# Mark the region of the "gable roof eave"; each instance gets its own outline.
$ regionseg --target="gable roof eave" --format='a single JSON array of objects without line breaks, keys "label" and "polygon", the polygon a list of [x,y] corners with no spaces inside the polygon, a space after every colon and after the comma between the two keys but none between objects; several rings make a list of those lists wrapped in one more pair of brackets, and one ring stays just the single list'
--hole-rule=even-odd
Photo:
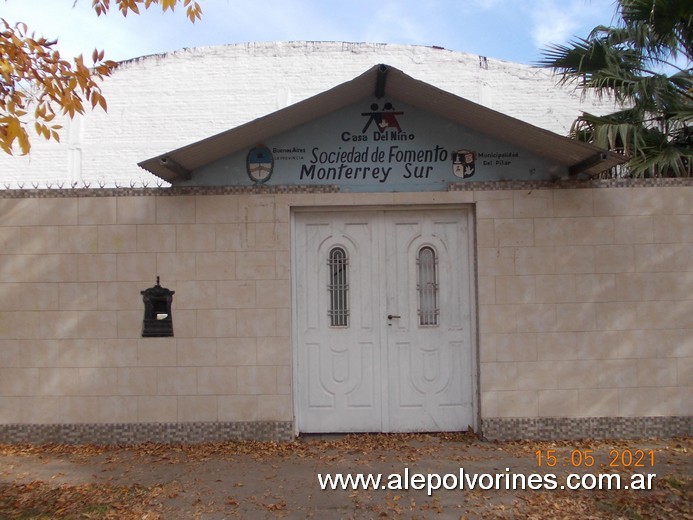
[{"label": "gable roof eave", "polygon": [[140,167],[169,182],[183,178],[182,174],[167,166],[166,162],[173,161],[189,172],[211,163],[225,156],[259,143],[269,138],[355,103],[372,94],[374,88],[373,71],[375,67],[350,81],[339,85],[319,94],[231,129],[138,163]]},{"label": "gable roof eave", "polygon": [[488,108],[411,77],[391,66],[379,64],[353,79],[314,96],[237,127],[143,161],[137,165],[168,182],[189,178],[192,172],[223,157],[260,143],[269,138],[370,97],[388,97],[405,103],[537,155],[566,166],[572,176],[581,173],[593,175],[625,162],[625,157],[587,143],[568,138]]},{"label": "gable roof eave", "polygon": [[573,176],[579,173],[596,174],[622,163],[626,160],[623,156],[603,149],[594,145],[569,138],[518,119],[460,97],[429,84],[409,77],[397,69],[392,69],[388,77],[387,95],[448,120],[458,123],[476,131],[566,166]]}]

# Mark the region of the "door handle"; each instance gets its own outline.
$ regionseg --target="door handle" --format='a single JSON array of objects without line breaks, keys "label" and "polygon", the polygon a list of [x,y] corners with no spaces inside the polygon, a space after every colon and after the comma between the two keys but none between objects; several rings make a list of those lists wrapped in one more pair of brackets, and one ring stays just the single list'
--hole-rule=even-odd
[{"label": "door handle", "polygon": [[387,316],[388,321],[389,320],[402,318],[401,317],[400,315],[391,315],[391,314]]}]

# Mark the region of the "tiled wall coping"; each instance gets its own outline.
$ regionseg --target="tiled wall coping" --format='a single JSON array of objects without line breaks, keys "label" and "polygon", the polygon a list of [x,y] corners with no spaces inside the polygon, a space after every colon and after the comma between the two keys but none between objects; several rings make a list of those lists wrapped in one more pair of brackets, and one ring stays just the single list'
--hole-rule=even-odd
[{"label": "tiled wall coping", "polygon": [[[160,196],[203,195],[260,194],[301,194],[340,193],[339,185],[264,185],[260,186],[202,186],[196,187],[118,188],[12,189],[0,190],[0,198],[50,198]],[[589,189],[612,188],[686,187],[693,187],[693,177],[676,178],[610,179],[580,180],[536,181],[525,180],[521,181],[487,181],[451,183],[448,187],[448,191],[492,191],[538,189]]]}]

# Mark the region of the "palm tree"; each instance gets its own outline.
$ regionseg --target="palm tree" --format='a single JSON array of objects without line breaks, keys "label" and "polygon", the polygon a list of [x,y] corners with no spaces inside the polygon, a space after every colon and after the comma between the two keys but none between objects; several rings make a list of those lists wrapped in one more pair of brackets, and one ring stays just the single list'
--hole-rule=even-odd
[{"label": "palm tree", "polygon": [[613,98],[620,110],[601,116],[585,113],[576,119],[571,129],[571,136],[626,155],[629,159],[624,171],[609,173],[620,176],[657,177],[691,176],[693,159],[693,83],[691,73],[691,63],[693,52],[693,3],[689,0],[617,0],[617,13],[621,19],[616,27],[599,26],[594,28],[588,37],[575,39],[567,45],[552,45],[542,52],[543,58],[537,65],[552,69],[559,74],[559,84],[574,83],[585,92],[590,91],[600,98],[606,96]]}]

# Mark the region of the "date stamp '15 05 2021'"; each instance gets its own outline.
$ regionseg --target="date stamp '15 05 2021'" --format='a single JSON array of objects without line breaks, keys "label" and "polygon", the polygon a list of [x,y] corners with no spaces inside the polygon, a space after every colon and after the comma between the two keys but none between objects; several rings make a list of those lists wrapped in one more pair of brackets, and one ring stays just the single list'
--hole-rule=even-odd
[{"label": "date stamp '15 05 2021'", "polygon": [[538,467],[555,468],[559,467],[572,468],[593,468],[598,462],[598,458],[608,459],[603,462],[602,467],[621,469],[627,468],[636,470],[640,468],[655,468],[655,450],[631,449],[610,449],[607,454],[600,454],[591,449],[572,449],[566,456],[555,449],[538,449],[534,453]]}]

